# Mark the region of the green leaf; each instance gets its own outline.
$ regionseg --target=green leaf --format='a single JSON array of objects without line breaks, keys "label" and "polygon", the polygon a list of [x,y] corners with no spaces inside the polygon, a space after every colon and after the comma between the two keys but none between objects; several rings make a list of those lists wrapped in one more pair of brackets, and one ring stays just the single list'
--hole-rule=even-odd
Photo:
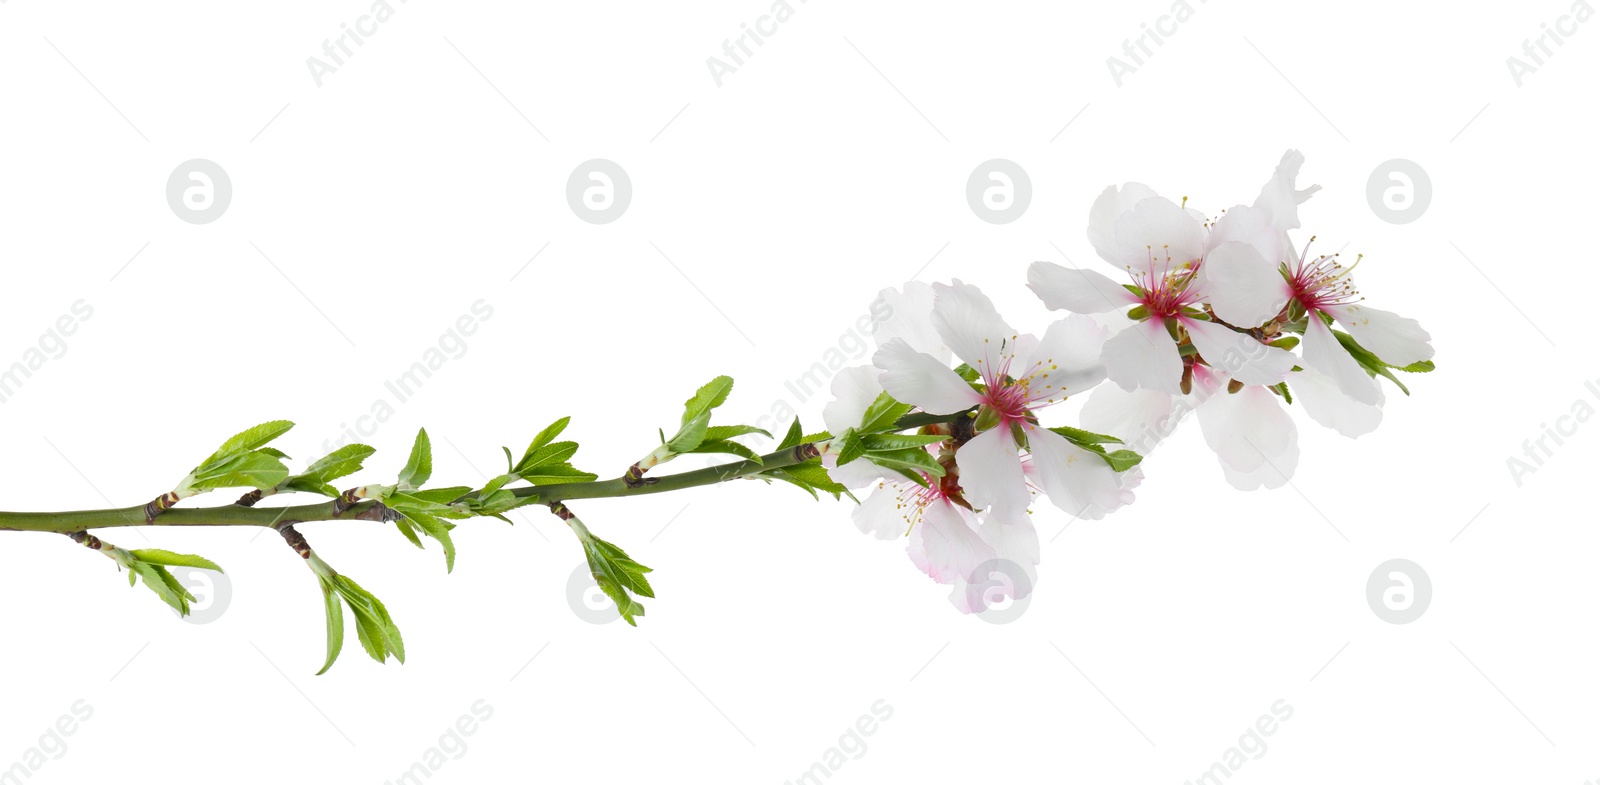
[{"label": "green leaf", "polygon": [[244,430],[225,441],[201,466],[204,466],[219,462],[260,448],[294,427],[294,423],[286,420],[280,420],[264,423]]},{"label": "green leaf", "polygon": [[539,449],[547,445],[567,427],[570,421],[570,416],[560,418],[537,434],[526,450],[523,458],[524,462]]},{"label": "green leaf", "polygon": [[1409,396],[1409,391],[1403,383],[1389,371],[1391,367],[1362,346],[1350,335],[1342,331],[1334,330],[1332,332],[1347,351],[1370,375],[1381,376],[1385,377],[1398,387],[1403,393]]},{"label": "green leaf", "polygon": [[1138,465],[1142,460],[1142,456],[1137,452],[1125,449],[1106,452],[1103,456],[1114,471],[1119,472],[1124,472]]},{"label": "green leaf", "polygon": [[597,584],[614,603],[623,619],[632,626],[637,626],[635,617],[644,615],[645,609],[632,595],[654,598],[653,590],[645,576],[651,569],[635,561],[620,548],[592,534],[576,518],[568,522],[582,542],[587,562]]},{"label": "green leaf", "polygon": [[160,549],[137,549],[128,551],[140,561],[153,564],[172,566],[184,566],[211,570],[222,573],[222,568],[213,562],[200,556],[188,554],[182,554]]},{"label": "green leaf", "polygon": [[363,444],[350,444],[341,447],[314,462],[297,477],[325,484],[354,473],[362,468],[363,461],[375,452],[374,448]]},{"label": "green leaf", "polygon": [[444,551],[447,568],[447,573],[452,572],[456,554],[456,550],[445,522],[431,515],[413,510],[403,512],[404,517],[414,522],[428,535],[440,543]]},{"label": "green leaf", "polygon": [[1427,373],[1435,370],[1435,363],[1431,360],[1422,360],[1405,366],[1399,366],[1389,365],[1388,367],[1408,373]]},{"label": "green leaf", "polygon": [[212,490],[220,488],[247,487],[265,489],[274,487],[287,478],[288,470],[278,458],[263,452],[258,451],[240,454],[213,464],[209,464],[196,471],[188,486],[194,490]]},{"label": "green leaf", "polygon": [[352,610],[357,622],[358,636],[365,650],[377,661],[383,663],[390,654],[403,664],[405,659],[403,639],[382,603],[375,597],[346,576],[341,574],[333,577],[333,584],[335,589]]},{"label": "green leaf", "polygon": [[944,467],[938,463],[936,459],[925,450],[919,448],[897,451],[869,453],[865,457],[874,464],[888,468],[919,471],[936,476],[942,476],[946,473]]},{"label": "green leaf", "polygon": [[840,446],[836,461],[837,466],[847,465],[863,455],[865,451],[859,433],[854,429],[849,429],[840,437]]},{"label": "green leaf", "polygon": [[882,392],[869,406],[864,415],[860,426],[857,430],[863,433],[873,433],[893,430],[894,423],[912,410],[913,406],[895,400],[888,392]]},{"label": "green leaf", "polygon": [[690,398],[685,403],[685,411],[680,422],[685,425],[696,419],[709,415],[712,410],[722,405],[726,400],[734,384],[733,379],[727,376],[718,376],[703,386]]},{"label": "green leaf", "polygon": [[420,549],[424,547],[416,531],[415,526],[403,515],[394,520],[397,530],[401,533],[415,546]]},{"label": "green leaf", "polygon": [[431,476],[432,469],[431,456],[431,445],[426,430],[420,428],[406,466],[399,475],[399,485],[411,488],[418,488],[424,485]]},{"label": "green leaf", "polygon": [[963,363],[954,370],[962,379],[970,384],[979,382],[981,378],[981,374],[966,363]]},{"label": "green leaf", "polygon": [[897,434],[869,434],[860,437],[863,450],[870,453],[875,452],[895,451],[905,449],[923,447],[945,441],[951,437],[940,435]]},{"label": "green leaf", "polygon": [[727,440],[739,435],[758,434],[771,438],[773,434],[763,429],[748,425],[733,425],[729,426],[709,426],[705,435],[705,440]]},{"label": "green leaf", "polygon": [[812,492],[821,491],[829,494],[837,500],[843,495],[850,495],[849,488],[833,480],[824,467],[817,460],[811,460],[802,463],[774,470],[769,474],[794,483]]},{"label": "green leaf", "polygon": [[163,566],[141,561],[134,561],[128,565],[132,573],[137,573],[143,584],[150,589],[164,602],[176,610],[183,616],[189,615],[189,602],[195,599]]},{"label": "green leaf", "polygon": [[707,412],[691,420],[685,422],[674,437],[668,441],[667,446],[672,453],[681,454],[692,451],[705,438],[709,425],[711,414]]},{"label": "green leaf", "polygon": [[278,449],[270,447],[264,447],[257,450],[259,452],[270,455],[279,459],[280,460],[289,460],[290,456]]},{"label": "green leaf", "polygon": [[791,424],[787,432],[777,448],[778,451],[793,448],[801,443],[803,434],[799,418],[797,416]]},{"label": "green leaf", "polygon": [[695,453],[719,453],[732,454],[753,462],[761,464],[761,457],[747,446],[736,442],[721,440],[713,440],[707,439],[688,452]]},{"label": "green leaf", "polygon": [[1048,428],[1047,429],[1080,445],[1099,444],[1122,444],[1122,440],[1113,436],[1094,433],[1086,430],[1065,426]]},{"label": "green leaf", "polygon": [[589,482],[598,479],[596,474],[579,470],[566,463],[552,465],[535,468],[522,475],[523,479],[534,485],[550,485],[579,482]]},{"label": "green leaf", "polygon": [[337,659],[342,649],[343,641],[343,610],[338,594],[327,579],[319,579],[320,588],[323,595],[326,627],[326,659],[322,669],[317,672],[319,676],[327,672]]},{"label": "green leaf", "polygon": [[568,441],[544,445],[529,452],[515,468],[513,473],[520,474],[526,471],[549,465],[564,463],[573,456],[580,446],[575,442]]}]

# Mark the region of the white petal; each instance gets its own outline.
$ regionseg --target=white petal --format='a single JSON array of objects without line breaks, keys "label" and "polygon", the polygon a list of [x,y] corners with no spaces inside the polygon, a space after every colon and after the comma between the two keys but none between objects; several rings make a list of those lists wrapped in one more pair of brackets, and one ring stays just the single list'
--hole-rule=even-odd
[{"label": "white petal", "polygon": [[874,355],[874,365],[882,371],[878,381],[897,400],[914,405],[930,413],[945,414],[962,411],[981,401],[981,396],[949,367],[929,355],[914,351],[903,339],[895,339],[882,346]]},{"label": "white petal", "polygon": [[994,558],[994,551],[981,537],[974,527],[971,513],[943,499],[932,502],[926,507],[918,524],[913,528],[907,550],[908,554],[915,565],[939,583],[947,583],[973,575],[980,565]]},{"label": "white petal", "polygon": [[998,559],[981,564],[974,575],[952,581],[951,603],[963,613],[984,613],[1009,600],[1020,600],[1030,595],[1037,580],[1037,569],[1012,560]]},{"label": "white petal", "polygon": [[1110,509],[1120,506],[1121,480],[1103,458],[1070,442],[1062,436],[1038,426],[1024,425],[1038,483],[1052,503],[1070,515],[1082,516],[1093,508]]},{"label": "white petal", "polygon": [[1358,343],[1386,363],[1397,366],[1405,366],[1432,358],[1434,354],[1430,335],[1416,320],[1400,316],[1391,312],[1359,305],[1327,307],[1328,313],[1344,326]]},{"label": "white petal", "polygon": [[908,505],[906,488],[910,483],[885,483],[875,489],[852,513],[852,519],[859,530],[869,533],[882,540],[894,540],[906,535],[912,520],[912,508]]},{"label": "white petal", "polygon": [[1103,348],[1102,357],[1109,378],[1125,390],[1140,388],[1162,391],[1175,395],[1181,394],[1179,386],[1184,368],[1179,351],[1162,323],[1155,319],[1148,319],[1131,325],[1108,340]]},{"label": "white petal", "polygon": [[1355,438],[1375,430],[1382,418],[1383,395],[1376,379],[1367,379],[1368,383],[1379,391],[1377,405],[1362,403],[1346,395],[1334,381],[1319,371],[1307,369],[1290,375],[1289,384],[1296,402],[1302,405],[1309,416],[1318,423],[1351,438]]},{"label": "white petal", "polygon": [[1232,324],[1242,327],[1256,327],[1277,316],[1290,299],[1292,289],[1279,272],[1277,265],[1268,261],[1253,247],[1238,240],[1220,243],[1207,257],[1202,268],[1205,275],[1205,297],[1219,317]]},{"label": "white petal", "polygon": [[1139,301],[1137,296],[1108,277],[1092,271],[1065,267],[1049,262],[1036,262],[1029,266],[1028,285],[1050,310],[1065,310],[1082,314],[1102,313],[1122,309]]},{"label": "white petal", "polygon": [[1012,372],[1028,385],[1028,399],[1030,403],[1052,403],[1094,388],[1107,378],[1101,358],[1103,349],[1110,332],[1090,317],[1076,314],[1051,324],[1035,347],[1026,347],[1026,367]]},{"label": "white petal", "polygon": [[944,341],[960,359],[989,379],[1005,366],[1005,358],[1014,354],[1013,342],[1017,334],[998,313],[989,299],[976,287],[956,280],[951,284],[935,284],[936,298],[933,316],[933,323]]},{"label": "white petal", "polygon": [[1228,466],[1225,462],[1221,464],[1225,479],[1236,489],[1248,491],[1261,488],[1274,489],[1281,487],[1290,481],[1297,467],[1299,452],[1297,445],[1291,444],[1287,451],[1252,471],[1238,471]]},{"label": "white petal", "polygon": [[991,515],[983,516],[979,529],[980,536],[993,548],[998,559],[1014,562],[1021,565],[1034,566],[1040,563],[1040,541],[1030,515],[1023,514],[1017,520],[1007,521]]},{"label": "white petal", "polygon": [[1121,268],[1117,253],[1115,234],[1115,221],[1141,201],[1159,196],[1154,190],[1140,183],[1125,183],[1120,189],[1116,186],[1108,186],[1092,205],[1089,218],[1088,239],[1101,257]]},{"label": "white petal", "polygon": [[1273,226],[1284,231],[1301,227],[1298,217],[1298,206],[1320,190],[1320,186],[1314,185],[1302,190],[1296,190],[1295,182],[1305,158],[1299,151],[1289,150],[1284,154],[1272,177],[1263,187],[1253,206],[1267,210],[1272,217]]},{"label": "white petal", "polygon": [[1170,270],[1180,270],[1200,262],[1204,253],[1204,233],[1202,224],[1176,204],[1165,198],[1157,197],[1143,200],[1117,220],[1115,229],[1118,252],[1117,264],[1135,274],[1163,276]]},{"label": "white petal", "polygon": [[1207,236],[1208,264],[1210,260],[1209,252],[1228,242],[1242,242],[1250,246],[1265,259],[1270,262],[1274,272],[1279,264],[1293,262],[1295,257],[1289,244],[1286,231],[1273,225],[1271,213],[1263,208],[1241,205],[1237,205],[1224,213],[1211,228]]},{"label": "white petal", "polygon": [[956,460],[960,475],[960,481],[966,500],[978,509],[988,508],[991,514],[1002,520],[1015,520],[1026,513],[1029,500],[1029,492],[1024,476],[1018,447],[1008,427],[996,427],[979,434],[961,446],[956,453]]},{"label": "white petal", "polygon": [[831,453],[822,456],[821,461],[830,478],[850,489],[864,488],[884,481],[905,482],[905,478],[897,473],[866,460],[855,460],[843,466],[837,466],[837,454]]},{"label": "white petal", "polygon": [[838,371],[831,383],[831,392],[835,398],[824,406],[823,417],[826,428],[832,433],[841,434],[847,429],[859,426],[866,411],[884,389],[877,379],[881,371],[874,366],[854,366]]},{"label": "white petal", "polygon": [[904,339],[913,349],[933,356],[942,361],[948,361],[950,354],[933,324],[932,315],[935,297],[933,287],[923,282],[910,281],[900,290],[888,288],[882,290],[873,304],[872,313],[877,324],[871,333],[877,345],[881,346],[896,338]]},{"label": "white petal", "polygon": [[1139,389],[1127,391],[1112,385],[1096,388],[1080,412],[1081,427],[1092,432],[1114,436],[1122,440],[1128,447],[1143,455],[1151,452],[1156,445],[1173,431],[1177,424],[1174,414],[1174,396],[1160,391]]},{"label": "white petal", "polygon": [[1291,417],[1279,404],[1277,396],[1264,387],[1248,386],[1236,393],[1219,392],[1211,396],[1197,411],[1202,433],[1206,442],[1226,466],[1240,472],[1252,472],[1284,455],[1297,438],[1297,430]]},{"label": "white petal", "polygon": [[1379,393],[1368,374],[1344,348],[1318,315],[1313,313],[1308,316],[1308,322],[1302,345],[1302,353],[1305,366],[1319,371],[1333,380],[1346,395],[1361,403],[1375,405],[1380,401]]},{"label": "white petal", "polygon": [[1283,380],[1295,364],[1295,355],[1283,349],[1263,344],[1251,336],[1236,332],[1215,322],[1183,319],[1183,324],[1189,333],[1192,343],[1210,366],[1247,385],[1274,385]]}]

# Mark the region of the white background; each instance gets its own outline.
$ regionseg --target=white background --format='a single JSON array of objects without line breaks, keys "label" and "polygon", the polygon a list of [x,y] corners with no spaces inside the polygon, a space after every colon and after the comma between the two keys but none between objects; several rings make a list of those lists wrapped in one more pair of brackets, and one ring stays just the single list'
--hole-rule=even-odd
[{"label": "white background", "polygon": [[[0,508],[48,511],[144,503],[240,427],[280,417],[299,423],[281,445],[299,460],[318,456],[481,298],[494,310],[448,364],[363,439],[380,450],[362,481],[391,480],[420,425],[435,435],[437,480],[475,484],[551,419],[572,414],[578,466],[613,476],[649,449],[690,391],[719,372],[739,380],[726,413],[746,422],[787,406],[818,427],[825,394],[801,400],[784,386],[848,336],[880,287],[958,277],[981,285],[1019,328],[1041,330],[1052,317],[1022,285],[1032,260],[1099,266],[1084,236],[1089,204],[1105,185],[1135,179],[1211,213],[1253,197],[1287,147],[1307,153],[1302,180],[1324,188],[1301,212],[1306,232],[1366,258],[1359,279],[1371,304],[1418,318],[1433,334],[1440,370],[1391,395],[1381,430],[1352,442],[1299,416],[1303,457],[1292,488],[1247,494],[1230,489],[1192,424],[1148,460],[1138,503],[1102,522],[1074,523],[1050,506],[1036,511],[1045,557],[1033,604],[1006,626],[960,615],[895,545],[860,535],[843,504],[754,483],[576,507],[593,529],[657,570],[640,628],[583,622],[566,597],[579,545],[552,515],[467,523],[455,572],[376,522],[305,524],[317,552],[385,600],[406,635],[408,664],[375,665],[355,645],[321,678],[322,620],[314,579],[276,536],[245,529],[103,531],[114,544],[203,553],[227,567],[232,602],[215,622],[188,625],[102,560],[54,534],[5,534],[0,768],[22,760],[78,698],[94,711],[28,781],[390,782],[420,760],[480,698],[493,712],[428,782],[631,781],[787,782],[807,771],[880,698],[894,712],[828,782],[1001,779],[1181,783],[1203,774],[1280,698],[1294,713],[1229,782],[1580,782],[1599,776],[1593,506],[1588,500],[1600,426],[1583,425],[1518,487],[1506,462],[1574,406],[1600,372],[1591,343],[1597,23],[1585,23],[1518,87],[1505,61],[1570,9],[1564,0],[1487,9],[1442,3],[1202,3],[1119,88],[1105,64],[1170,4],[953,6],[804,3],[719,88],[705,62],[769,8],[759,1],[549,8],[405,2],[319,88],[305,62],[368,10],[367,3],[65,5],[16,0],[0,4],[0,257],[6,266],[0,366],[19,360],[80,299],[94,312],[1,408]],[[1416,623],[1391,626],[1366,606],[1365,581],[1378,563],[1411,558],[1432,575],[1433,604]],[[632,177],[633,202],[614,224],[580,222],[564,197],[568,174],[592,157],[617,161]],[[191,158],[215,160],[232,178],[233,202],[213,224],[180,222],[164,197],[168,175]],[[1029,171],[1034,198],[1017,222],[978,221],[964,194],[973,167],[998,156]],[[1428,171],[1434,198],[1420,221],[1391,226],[1367,204],[1367,176],[1394,157]]]}]

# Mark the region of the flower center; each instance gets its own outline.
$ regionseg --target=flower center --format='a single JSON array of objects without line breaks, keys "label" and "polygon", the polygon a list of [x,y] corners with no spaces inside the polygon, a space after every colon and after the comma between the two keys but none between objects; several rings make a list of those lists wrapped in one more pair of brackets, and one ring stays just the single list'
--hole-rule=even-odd
[{"label": "flower center", "polygon": [[1350,304],[1362,300],[1350,276],[1360,261],[1360,256],[1351,267],[1345,268],[1338,262],[1338,254],[1324,255],[1308,260],[1309,249],[1314,237],[1307,244],[1289,281],[1293,295],[1307,311],[1320,312],[1332,307]]}]

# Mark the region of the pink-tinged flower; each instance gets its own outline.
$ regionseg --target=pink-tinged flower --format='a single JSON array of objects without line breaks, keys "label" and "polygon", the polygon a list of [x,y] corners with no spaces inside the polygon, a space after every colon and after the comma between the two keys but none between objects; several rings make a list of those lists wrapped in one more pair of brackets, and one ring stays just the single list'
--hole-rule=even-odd
[{"label": "pink-tinged flower", "polygon": [[942,361],[916,350],[902,340],[889,341],[873,356],[884,388],[897,399],[934,414],[953,414],[978,406],[977,433],[957,448],[956,466],[964,499],[977,509],[986,509],[1000,521],[1022,521],[1030,499],[1020,451],[1030,451],[1037,470],[1037,486],[1059,507],[1072,514],[1096,518],[1122,504],[1122,482],[1101,457],[1038,425],[1035,411],[1096,386],[1105,376],[1099,358],[1105,332],[1090,318],[1069,318],[1050,325],[1042,339],[1018,335],[998,314],[989,300],[975,287],[957,281],[952,285],[937,285],[933,321],[946,346],[978,374],[983,389],[976,389]]}]

